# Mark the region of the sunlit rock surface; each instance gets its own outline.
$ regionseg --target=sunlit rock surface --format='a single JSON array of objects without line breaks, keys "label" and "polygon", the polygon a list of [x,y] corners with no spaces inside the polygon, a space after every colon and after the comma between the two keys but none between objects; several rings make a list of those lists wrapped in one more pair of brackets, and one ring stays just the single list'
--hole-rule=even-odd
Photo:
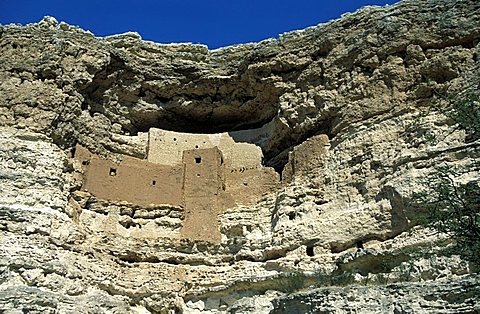
[{"label": "sunlit rock surface", "polygon": [[[0,313],[331,313],[475,313],[480,311],[480,280],[473,266],[459,256],[442,253],[451,242],[448,237],[419,227],[409,230],[415,211],[410,208],[411,193],[420,189],[422,180],[438,164],[453,166],[466,170],[465,179],[480,177],[473,165],[480,158],[480,142],[466,140],[466,134],[437,107],[465,88],[479,75],[480,3],[476,0],[405,0],[393,6],[365,8],[334,21],[258,43],[234,46],[210,51],[203,45],[181,44],[164,45],[143,41],[134,32],[100,39],[76,27],[47,18],[36,24],[0,26]],[[125,202],[109,202],[84,191],[71,150],[78,144],[105,158],[115,160],[125,155],[141,159],[147,158],[146,132],[152,127],[179,132],[210,133],[229,132],[236,141],[257,144],[263,151],[265,166],[273,166],[283,179],[279,188],[252,205],[229,208],[217,216],[221,239],[218,243],[176,237],[182,225],[183,209],[158,206],[148,208]]]}]

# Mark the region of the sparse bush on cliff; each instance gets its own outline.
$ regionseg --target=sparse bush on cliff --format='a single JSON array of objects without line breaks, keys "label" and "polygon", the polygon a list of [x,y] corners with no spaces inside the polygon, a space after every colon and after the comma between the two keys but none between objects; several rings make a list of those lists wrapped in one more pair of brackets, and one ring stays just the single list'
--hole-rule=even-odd
[{"label": "sparse bush on cliff", "polygon": [[480,138],[480,94],[478,90],[478,86],[471,86],[461,93],[454,98],[451,104],[452,106],[450,113],[450,117],[457,122],[460,128],[464,129],[467,135],[467,140],[468,138],[471,142]]},{"label": "sparse bush on cliff", "polygon": [[288,273],[280,278],[279,281],[280,287],[279,287],[281,291],[283,291],[287,293],[291,293],[299,290],[303,288],[304,288],[306,278],[304,274],[300,272],[291,272],[293,273]]},{"label": "sparse bush on cliff", "polygon": [[425,181],[426,189],[421,192],[417,192],[413,194],[413,200],[417,207],[425,209],[425,214],[418,222],[424,225],[445,233],[450,234],[457,244],[456,248],[458,253],[460,253],[472,261],[478,263],[480,262],[480,178],[474,178],[465,183],[461,182],[459,178],[462,173],[460,171],[448,166],[438,166],[431,174],[426,177]]},{"label": "sparse bush on cliff", "polygon": [[[441,101],[422,114],[425,116],[429,114],[431,109],[440,111],[456,123],[456,126],[453,131],[460,129],[465,131],[467,142],[472,142],[480,139],[480,62],[465,79],[469,83],[460,91],[450,91],[433,89],[434,93]],[[419,122],[416,122],[417,128]]]},{"label": "sparse bush on cliff", "polygon": [[[421,192],[413,193],[412,198],[413,202],[417,208],[425,210],[417,218],[419,223],[451,235],[456,242],[456,252],[460,253],[480,266],[480,177],[474,176],[460,180],[461,176],[467,173],[478,173],[480,166],[480,162],[472,163],[468,168],[460,169],[445,165],[436,167],[425,179],[423,183],[425,189]],[[480,139],[480,80],[477,75],[473,75],[470,80],[470,85],[461,92],[447,96],[437,92],[436,94],[446,101],[446,106],[440,109],[457,124],[456,129],[464,129],[466,136],[466,142],[474,142]],[[480,73],[480,67],[473,72]]]}]

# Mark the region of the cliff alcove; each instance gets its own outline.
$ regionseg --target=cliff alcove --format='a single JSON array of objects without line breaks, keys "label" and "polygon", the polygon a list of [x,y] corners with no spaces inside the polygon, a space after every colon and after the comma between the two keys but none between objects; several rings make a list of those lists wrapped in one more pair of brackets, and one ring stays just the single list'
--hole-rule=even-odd
[{"label": "cliff alcove", "polygon": [[[159,44],[142,40],[138,34],[130,33],[101,38],[81,29],[48,17],[33,25],[0,25],[0,312],[61,313],[345,313],[350,311],[373,313],[473,313],[480,310],[480,279],[476,265],[450,249],[455,242],[451,235],[417,225],[423,209],[411,205],[414,193],[426,189],[425,181],[439,166],[460,171],[454,182],[465,184],[479,182],[480,143],[478,137],[455,120],[448,110],[456,97],[478,104],[480,32],[480,2],[473,0],[405,0],[388,7],[367,7],[333,21],[257,43],[208,50],[206,46],[191,44]],[[462,97],[469,90],[474,97]]]}]

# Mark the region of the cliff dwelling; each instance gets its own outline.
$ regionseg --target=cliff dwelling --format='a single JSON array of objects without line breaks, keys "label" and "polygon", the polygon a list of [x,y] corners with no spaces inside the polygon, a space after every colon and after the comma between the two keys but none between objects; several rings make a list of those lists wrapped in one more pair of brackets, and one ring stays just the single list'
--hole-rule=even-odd
[{"label": "cliff dwelling", "polygon": [[[480,0],[405,0],[385,7],[369,6],[319,25],[286,33],[258,42],[211,49],[203,44],[151,42],[133,32],[99,37],[84,29],[47,17],[38,23],[18,24],[28,20],[16,1],[2,1],[2,22],[11,8],[11,24],[0,24],[0,200],[0,313],[204,313],[480,313],[480,219],[480,194],[480,130],[469,123],[480,121]],[[287,15],[310,11],[304,2],[287,6],[265,4],[266,13],[278,20],[277,8]],[[149,6],[157,30],[161,13],[170,14],[172,10],[154,10]],[[88,17],[106,12],[105,5],[90,7]],[[225,17],[215,6],[214,14]]]},{"label": "cliff dwelling", "polygon": [[263,195],[276,191],[280,181],[279,174],[272,168],[262,166],[263,153],[257,145],[246,143],[236,143],[228,133],[214,134],[198,134],[182,133],[151,128],[148,134],[147,160],[124,156],[119,163],[101,158],[81,146],[77,145],[75,152],[75,159],[80,162],[83,175],[82,189],[101,199],[112,201],[124,201],[143,206],[160,205],[165,204],[182,207],[185,213],[181,236],[192,240],[221,241],[217,215],[225,209],[241,205],[250,205],[256,203]]}]

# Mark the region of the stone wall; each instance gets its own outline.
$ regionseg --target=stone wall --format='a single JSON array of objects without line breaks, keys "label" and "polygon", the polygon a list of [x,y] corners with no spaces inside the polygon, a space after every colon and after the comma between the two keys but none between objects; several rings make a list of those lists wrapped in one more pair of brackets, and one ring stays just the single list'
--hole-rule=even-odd
[{"label": "stone wall", "polygon": [[222,171],[226,172],[223,181],[225,186],[218,198],[220,202],[219,208],[227,209],[239,205],[251,205],[258,201],[263,195],[275,191],[279,184],[279,175],[271,168],[263,167],[262,162],[263,155],[261,149],[256,145],[243,142],[237,142],[232,138],[235,134],[224,133],[210,134],[194,134],[169,131],[152,128],[149,132],[148,157],[149,162],[167,165],[174,165],[185,161],[184,152],[191,150],[198,150],[216,148],[221,152],[222,164]]},{"label": "stone wall", "polygon": [[318,164],[323,155],[327,153],[330,146],[328,135],[321,134],[320,135],[314,136],[297,146],[289,153],[289,161],[285,166],[282,173],[282,181],[287,182],[293,180],[296,176],[300,176],[319,169]]},{"label": "stone wall", "polygon": [[[83,173],[83,190],[90,192],[98,198],[113,201],[124,201],[138,205],[145,206],[166,204],[184,207],[185,217],[181,233],[182,237],[195,240],[220,241],[219,223],[216,216],[226,209],[241,205],[253,205],[267,194],[275,192],[279,184],[279,175],[271,168],[266,168],[260,165],[261,152],[245,143],[236,144],[230,137],[224,134],[206,135],[194,135],[190,138],[185,134],[155,130],[161,137],[151,138],[155,144],[150,145],[149,156],[150,160],[163,161],[164,165],[126,156],[119,163],[99,157],[78,145],[75,150],[75,159]],[[198,147],[198,143],[205,142],[212,146],[212,138],[217,140],[217,144],[225,147],[230,155],[230,159],[226,159],[219,147],[205,148],[183,149],[190,146]],[[177,162],[177,155],[181,150],[182,156],[181,162]],[[246,166],[242,165],[243,159],[247,160]],[[161,143],[167,147],[161,150]],[[235,169],[226,165],[236,165]]]},{"label": "stone wall", "polygon": [[169,131],[152,128],[149,132],[148,151],[148,161],[154,163],[169,165],[174,165],[182,162],[183,151],[193,149],[201,149],[217,147],[222,151],[226,167],[237,169],[257,167],[261,166],[263,155],[261,150],[257,145],[246,143],[236,143],[228,133],[204,134],[195,134]]},{"label": "stone wall", "polygon": [[252,205],[259,201],[266,194],[275,192],[279,185],[280,181],[279,174],[272,168],[261,167],[261,168],[248,169],[244,170],[238,170],[232,169],[226,172],[226,192],[230,195],[236,205]]},{"label": "stone wall", "polygon": [[237,169],[237,170],[262,167],[263,154],[260,148],[254,144],[244,143],[239,143],[235,142],[231,136],[227,133],[222,133],[218,144],[218,148],[222,151],[225,159],[225,167],[228,169]]},{"label": "stone wall", "polygon": [[168,131],[152,128],[149,132],[147,159],[149,162],[167,165],[173,165],[182,163],[183,152],[187,150],[203,148],[211,148],[214,144],[218,144],[220,134],[193,134]]},{"label": "stone wall", "polygon": [[185,218],[181,233],[183,237],[195,240],[207,240],[219,242],[221,238],[217,216],[221,209],[219,206],[219,192],[224,189],[224,170],[222,154],[218,148],[210,148],[208,149],[198,149],[185,151],[183,155],[183,163],[185,167],[184,186],[183,196],[184,194]]},{"label": "stone wall", "polygon": [[84,176],[83,189],[102,199],[113,201],[125,201],[144,206],[164,204],[169,204],[175,206],[182,206],[183,165],[167,166],[150,163],[139,159],[128,158],[118,163],[95,156],[89,158],[87,169]]}]

